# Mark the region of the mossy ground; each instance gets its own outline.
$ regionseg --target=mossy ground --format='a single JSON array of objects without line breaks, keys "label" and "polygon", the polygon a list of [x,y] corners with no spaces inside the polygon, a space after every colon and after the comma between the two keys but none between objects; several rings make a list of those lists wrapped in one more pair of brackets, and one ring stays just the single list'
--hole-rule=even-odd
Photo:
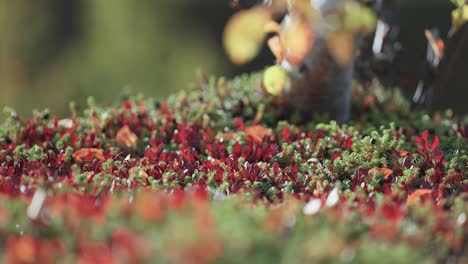
[{"label": "mossy ground", "polygon": [[47,112],[37,112],[31,120],[23,120],[10,110],[0,129],[0,243],[0,259],[14,263],[50,262],[111,263],[125,262],[170,263],[301,263],[319,262],[382,263],[462,263],[467,261],[468,165],[468,124],[449,112],[432,115],[422,112],[411,111],[409,103],[395,90],[354,87],[352,120],[343,126],[327,120],[326,116],[302,116],[285,108],[280,99],[266,95],[261,88],[259,75],[249,75],[232,80],[199,78],[193,89],[160,101],[137,96],[124,96],[113,106],[100,106],[89,100],[87,109],[71,108],[71,118],[59,120]]}]

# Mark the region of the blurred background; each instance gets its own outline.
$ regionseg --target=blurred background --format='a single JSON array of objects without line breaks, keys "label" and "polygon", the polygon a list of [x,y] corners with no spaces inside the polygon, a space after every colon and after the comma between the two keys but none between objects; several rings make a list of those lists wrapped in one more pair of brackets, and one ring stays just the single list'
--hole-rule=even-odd
[{"label": "blurred background", "polygon": [[[56,0],[0,0],[0,107],[11,106],[23,117],[30,117],[33,109],[50,109],[55,115],[64,116],[68,114],[68,103],[72,100],[84,105],[88,96],[94,96],[100,104],[116,100],[123,91],[140,92],[152,97],[163,97],[180,89],[185,89],[194,80],[197,68],[210,75],[220,75],[231,77],[241,73],[261,69],[275,60],[266,47],[257,59],[249,65],[241,67],[233,65],[227,60],[222,47],[222,31],[227,20],[236,10],[231,7],[229,0],[173,0],[169,1],[151,0],[76,0],[72,1]],[[445,37],[450,25],[450,12],[453,8],[448,0],[413,0],[398,2],[397,18],[401,27],[401,43],[405,47],[408,60],[402,71],[409,76],[418,75],[418,66],[424,62],[427,44],[422,30],[438,25]],[[240,1],[240,7],[251,5],[254,1]]]}]

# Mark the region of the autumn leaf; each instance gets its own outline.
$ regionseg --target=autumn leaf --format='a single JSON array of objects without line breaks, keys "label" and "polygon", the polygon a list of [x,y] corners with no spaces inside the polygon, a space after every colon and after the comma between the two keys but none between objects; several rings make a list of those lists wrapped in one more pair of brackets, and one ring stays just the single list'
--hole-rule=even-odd
[{"label": "autumn leaf", "polygon": [[432,190],[428,189],[418,189],[409,195],[407,198],[406,204],[409,205],[417,205],[420,199],[421,198],[426,195],[428,195],[432,193]]},{"label": "autumn leaf", "polygon": [[80,249],[79,254],[77,257],[77,264],[83,264],[100,263],[117,264],[118,262],[117,257],[112,254],[113,250],[110,246],[103,242],[92,242],[86,241],[79,245]]},{"label": "autumn leaf", "polygon": [[281,30],[282,29],[280,24],[279,24],[275,21],[271,20],[271,21],[266,22],[263,29],[265,33],[274,33],[279,34]]},{"label": "autumn leaf", "polygon": [[465,0],[451,0],[452,3],[457,7],[461,7],[465,4]]},{"label": "autumn leaf", "polygon": [[137,135],[133,133],[127,125],[126,125],[123,127],[118,131],[116,136],[115,139],[116,142],[124,145],[129,148],[137,146],[136,145],[136,143],[138,139]]},{"label": "autumn leaf", "polygon": [[460,5],[457,9],[453,10],[451,15],[452,17],[452,25],[457,28],[459,27],[468,20],[468,5],[466,4],[462,5]]},{"label": "autumn leaf", "polygon": [[409,152],[402,150],[400,150],[399,153],[399,157],[403,158],[404,157],[408,156]]},{"label": "autumn leaf", "polygon": [[279,63],[283,60],[284,56],[284,48],[281,43],[281,40],[279,36],[273,36],[267,41],[268,46],[275,57],[276,58],[276,62]]},{"label": "autumn leaf", "polygon": [[225,133],[221,133],[217,134],[215,138],[219,140],[224,140],[222,141],[229,140],[230,140],[236,137],[238,133],[234,132],[223,132]]},{"label": "autumn leaf", "polygon": [[278,65],[274,65],[274,66],[269,67],[264,71],[263,76],[263,85],[266,91],[270,94],[276,96],[280,95],[289,84],[290,80],[288,74],[282,67]]},{"label": "autumn leaf", "polygon": [[246,10],[241,11],[232,16],[225,27],[223,39],[225,49],[231,61],[236,64],[243,64],[247,63],[257,55],[262,45],[266,35],[265,27],[272,21],[272,15],[270,11],[264,7],[259,6]]},{"label": "autumn leaf", "polygon": [[433,51],[437,61],[440,61],[441,60],[444,53],[445,45],[445,43],[440,39],[435,37],[430,30],[425,30],[425,35],[428,42]]},{"label": "autumn leaf", "polygon": [[367,34],[373,31],[376,25],[377,20],[375,15],[373,11],[369,8],[355,1],[344,1],[343,4],[342,27],[343,30],[349,32],[356,33],[361,32],[359,33]]},{"label": "autumn leaf", "polygon": [[128,229],[124,228],[115,228],[112,232],[113,253],[126,261],[124,262],[133,263],[137,263],[150,256],[151,250],[148,244],[142,237],[136,234],[132,231]]},{"label": "autumn leaf", "polygon": [[368,95],[364,97],[363,102],[364,107],[367,108],[370,106],[375,104],[377,100],[376,96],[374,95]]},{"label": "autumn leaf", "polygon": [[79,150],[78,150],[73,153],[72,156],[75,160],[82,161],[83,161],[89,158],[96,158],[104,162],[105,158],[101,149],[93,148],[84,148]]},{"label": "autumn leaf", "polygon": [[278,209],[271,210],[271,211],[263,221],[262,225],[263,223],[264,228],[271,232],[277,232],[281,230],[284,219],[285,209],[283,208],[276,208]]},{"label": "autumn leaf", "polygon": [[289,12],[292,13],[297,13],[306,18],[310,20],[321,18],[320,14],[316,8],[312,8],[311,0],[287,0],[288,4]]},{"label": "autumn leaf", "polygon": [[247,137],[247,138],[251,138],[254,142],[261,143],[265,137],[270,138],[270,140],[273,136],[270,130],[260,125],[253,125],[255,126],[251,126],[245,127],[244,131]]},{"label": "autumn leaf", "polygon": [[353,33],[345,31],[339,31],[330,33],[326,40],[327,46],[330,52],[330,54],[336,62],[342,65],[348,64],[352,61],[354,54],[354,48],[355,46]]},{"label": "autumn leaf", "polygon": [[147,181],[148,175],[144,170],[138,167],[133,167],[129,169],[129,174],[131,175],[135,175],[139,177],[140,181],[143,185],[147,185]]},{"label": "autumn leaf", "polygon": [[282,45],[284,49],[284,58],[290,63],[294,65],[301,65],[305,57],[312,47],[314,42],[314,32],[313,27],[309,20],[297,15],[290,15],[285,17],[280,35]]},{"label": "autumn leaf", "polygon": [[18,237],[10,236],[6,242],[6,250],[7,258],[9,263],[34,263],[34,258],[35,260],[37,254],[36,250],[36,246],[37,242],[36,242],[35,238],[29,235],[27,235]]},{"label": "autumn leaf", "polygon": [[145,192],[147,191],[141,193],[137,201],[139,202],[134,203],[135,207],[136,214],[144,220],[147,221],[152,222],[156,221],[160,219],[164,216],[166,212],[165,201],[158,195],[152,192]]},{"label": "autumn leaf", "polygon": [[384,179],[387,180],[392,174],[393,172],[394,171],[386,167],[378,168],[380,167],[375,167],[371,169],[370,169],[368,173],[368,176],[371,176],[375,174],[382,174]]}]

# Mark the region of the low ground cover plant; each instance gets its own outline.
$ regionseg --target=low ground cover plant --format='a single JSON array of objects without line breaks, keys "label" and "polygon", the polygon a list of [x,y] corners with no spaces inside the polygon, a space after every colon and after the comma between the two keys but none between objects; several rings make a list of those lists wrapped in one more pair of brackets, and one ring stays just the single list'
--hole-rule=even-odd
[{"label": "low ground cover plant", "polygon": [[[418,110],[395,89],[385,89],[376,74],[366,81],[352,81],[352,73],[361,38],[372,31],[377,18],[369,8],[354,1],[340,1],[336,9],[328,9],[327,1],[278,1],[288,6],[275,6],[272,2],[237,13],[225,29],[225,45],[231,59],[240,64],[252,59],[258,52],[268,33],[274,33],[267,41],[278,62],[264,71],[227,80],[223,78],[207,78],[201,74],[191,89],[177,93],[161,101],[138,95],[124,95],[112,105],[99,105],[90,97],[85,108],[70,103],[70,116],[61,119],[46,110],[35,112],[31,119],[23,119],[13,109],[4,108],[5,120],[0,125],[0,261],[7,263],[451,263],[468,263],[468,121],[450,111],[435,113]],[[458,8],[452,13],[455,31],[466,19],[466,1],[453,1]],[[434,45],[433,53],[443,56],[443,42],[427,31],[427,35]],[[276,22],[276,9],[288,13],[281,24]],[[311,2],[320,7],[312,11]]]},{"label": "low ground cover plant", "polygon": [[53,262],[104,263],[293,263],[315,262],[384,263],[430,263],[437,262],[462,263],[467,261],[468,124],[449,111],[434,115],[410,110],[408,101],[395,90],[363,89],[356,83],[353,87],[353,112],[349,123],[340,125],[320,115],[305,122],[300,113],[284,111],[282,101],[264,91],[261,74],[252,74],[230,80],[201,77],[192,90],[178,93],[161,102],[141,96],[124,96],[112,106],[97,105],[91,98],[82,110],[72,105],[70,118],[59,119],[46,111],[36,113],[33,118],[24,120],[9,109],[5,109],[6,119],[0,126],[0,258],[7,263],[49,263]]}]

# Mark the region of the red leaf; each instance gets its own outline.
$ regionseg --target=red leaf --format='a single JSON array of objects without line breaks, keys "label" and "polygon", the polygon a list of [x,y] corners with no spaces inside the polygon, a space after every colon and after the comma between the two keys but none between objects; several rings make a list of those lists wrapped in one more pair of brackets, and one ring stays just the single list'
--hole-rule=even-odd
[{"label": "red leaf", "polygon": [[439,144],[439,137],[437,136],[435,136],[431,145],[431,149],[434,151],[436,150]]},{"label": "red leaf", "polygon": [[403,213],[398,205],[394,204],[384,204],[381,209],[381,212],[384,217],[389,220],[393,221],[397,221],[401,219],[403,215]]},{"label": "red leaf", "polygon": [[350,150],[353,142],[352,141],[351,137],[348,137],[345,141],[345,146],[346,150]]},{"label": "red leaf", "polygon": [[442,155],[444,154],[438,153],[436,154],[435,155],[435,161],[439,163],[444,164],[446,163],[446,160],[443,160],[444,156]]},{"label": "red leaf", "polygon": [[242,152],[242,148],[241,144],[240,144],[237,142],[236,142],[233,147],[233,153],[237,156],[241,156]]},{"label": "red leaf", "polygon": [[422,148],[424,148],[425,144],[422,139],[421,137],[417,136],[413,136],[413,140],[416,141],[417,144]]},{"label": "red leaf", "polygon": [[234,121],[234,123],[236,126],[237,127],[241,130],[245,129],[244,128],[244,123],[242,119],[238,118],[237,117]]},{"label": "red leaf", "polygon": [[290,134],[290,130],[288,126],[285,126],[282,130],[282,134],[283,140],[288,141],[290,137],[291,133]]},{"label": "red leaf", "polygon": [[335,152],[331,154],[331,160],[333,161],[337,159],[337,158],[341,158],[342,157],[340,153],[336,152]]},{"label": "red leaf", "polygon": [[422,135],[422,139],[424,139],[424,142],[428,142],[428,130],[425,130]]},{"label": "red leaf", "polygon": [[85,242],[80,245],[79,254],[77,263],[81,264],[102,263],[116,264],[118,261],[115,256],[113,256],[111,247],[102,242],[98,243]]},{"label": "red leaf", "polygon": [[129,230],[124,228],[118,228],[113,230],[112,237],[112,241],[113,253],[126,261],[124,262],[141,262],[143,258],[148,257],[150,253],[150,249],[149,246],[141,237]]},{"label": "red leaf", "polygon": [[275,175],[277,175],[279,170],[279,165],[276,161],[273,165],[273,170]]}]

